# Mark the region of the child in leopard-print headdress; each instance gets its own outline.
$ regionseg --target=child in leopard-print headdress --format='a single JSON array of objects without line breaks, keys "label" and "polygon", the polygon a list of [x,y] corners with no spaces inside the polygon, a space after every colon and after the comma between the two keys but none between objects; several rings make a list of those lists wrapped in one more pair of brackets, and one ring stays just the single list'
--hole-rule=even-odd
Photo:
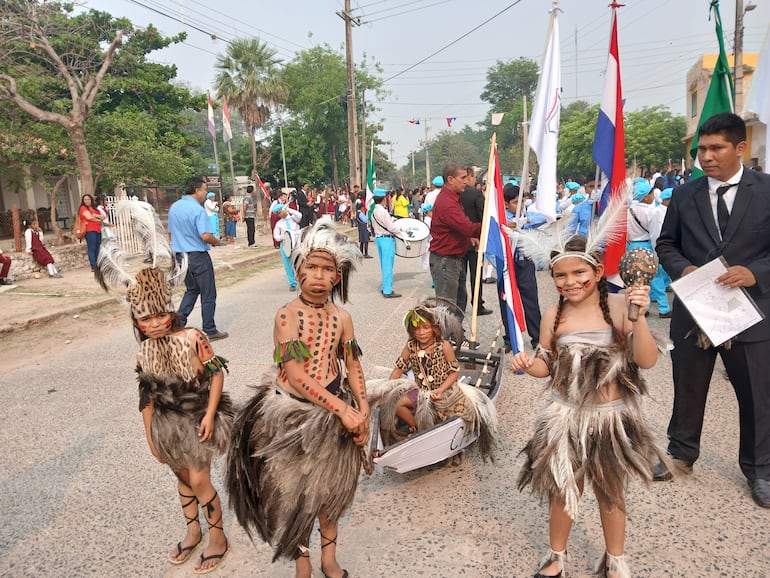
[{"label": "child in leopard-print headdress", "polygon": [[214,354],[206,335],[197,329],[183,327],[172,303],[171,284],[164,271],[156,267],[161,263],[172,263],[172,278],[184,279],[186,266],[178,264],[171,253],[165,233],[152,208],[145,203],[130,201],[117,205],[118,216],[128,216],[147,241],[148,260],[155,266],[143,269],[133,276],[128,272],[126,255],[117,244],[102,245],[97,262],[96,277],[103,287],[124,287],[135,334],[139,342],[136,371],[138,375],[140,400],[139,404],[151,453],[161,463],[167,465],[176,474],[179,497],[187,527],[186,535],[171,551],[168,558],[171,564],[179,565],[187,561],[203,542],[203,534],[199,519],[199,504],[209,525],[209,539],[194,568],[196,574],[208,573],[218,567],[229,550],[229,544],[223,529],[221,501],[211,481],[210,471],[212,456],[225,451],[231,431],[233,412],[229,397],[222,391],[227,360]]}]

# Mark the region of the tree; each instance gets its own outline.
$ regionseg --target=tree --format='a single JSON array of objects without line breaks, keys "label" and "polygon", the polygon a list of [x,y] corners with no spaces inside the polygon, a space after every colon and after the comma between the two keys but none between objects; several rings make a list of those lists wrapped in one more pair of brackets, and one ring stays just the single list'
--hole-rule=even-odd
[{"label": "tree", "polygon": [[[491,107],[484,121],[480,124],[487,132],[487,138],[491,137],[491,132],[496,131],[500,162],[506,164],[502,167],[516,172],[520,171],[523,154],[523,129],[522,131],[524,97],[528,98],[528,108],[531,112],[538,80],[538,64],[532,60],[523,57],[516,60],[499,61],[487,71],[487,82],[481,95],[481,99],[490,103]],[[491,121],[491,113],[506,113],[500,125],[493,128]]]},{"label": "tree", "polygon": [[[638,166],[659,167],[667,166],[668,160],[680,158],[685,151],[682,141],[686,133],[685,119],[681,116],[675,116],[665,107],[657,106],[643,108],[637,111],[628,111],[624,113],[626,161],[627,166],[636,162]],[[582,101],[577,101],[562,109],[558,151],[558,174],[564,177],[577,177],[595,173],[595,164],[592,158],[592,151],[599,109],[599,104],[591,106]]]},{"label": "tree", "polygon": [[[294,59],[283,68],[282,77],[289,90],[289,97],[286,104],[288,110],[310,135],[313,146],[319,148],[324,159],[323,180],[330,180],[336,184],[340,183],[338,167],[348,165],[346,103],[345,98],[347,73],[344,55],[323,44],[297,53]],[[365,61],[356,66],[357,95],[365,91],[374,91],[378,98],[382,98],[380,78],[369,72],[370,65]],[[376,139],[376,127],[367,124],[367,140]],[[291,146],[284,131],[286,147]],[[372,107],[367,105],[367,113],[373,113]]]},{"label": "tree", "polygon": [[216,64],[218,72],[216,78],[217,98],[227,97],[229,105],[236,108],[248,131],[251,146],[252,160],[252,179],[257,177],[257,167],[256,132],[270,117],[271,109],[285,102],[289,92],[278,72],[277,65],[281,62],[276,56],[276,52],[257,38],[239,38],[229,44],[224,55],[219,55]]},{"label": "tree", "polygon": [[[94,186],[91,163],[86,143],[85,124],[91,114],[100,86],[123,40],[124,31],[130,34],[131,26],[127,20],[114,20],[105,13],[93,10],[71,17],[73,6],[69,4],[23,0],[7,0],[0,10],[0,59],[3,63],[3,71],[0,75],[0,100],[10,101],[37,121],[57,124],[66,131],[76,160],[83,194],[93,194]],[[39,102],[25,90],[35,81],[35,75],[42,75],[53,89],[62,80],[64,90],[54,92],[59,97],[55,101]],[[26,82],[30,76],[33,82]]]},{"label": "tree", "polygon": [[599,110],[599,105],[590,106],[585,101],[576,101],[562,109],[559,134],[557,168],[557,174],[563,177],[569,176],[576,178],[595,173],[595,164],[592,158],[592,150]]},{"label": "tree", "polygon": [[631,164],[635,161],[638,166],[647,168],[651,170],[663,168],[668,166],[669,159],[679,159],[686,156],[685,146],[682,142],[686,134],[686,122],[684,116],[674,116],[666,107],[656,106],[629,112],[624,115],[626,136],[625,145],[627,164]]}]

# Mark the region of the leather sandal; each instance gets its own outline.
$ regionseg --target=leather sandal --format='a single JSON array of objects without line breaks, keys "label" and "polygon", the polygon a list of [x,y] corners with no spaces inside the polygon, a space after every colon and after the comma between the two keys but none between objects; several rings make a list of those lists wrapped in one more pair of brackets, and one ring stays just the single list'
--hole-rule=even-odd
[{"label": "leather sandal", "polygon": [[[183,547],[181,541],[176,544],[177,552],[177,556],[169,556],[169,563],[176,565],[180,565],[186,562],[198,548],[202,543],[203,536],[201,531],[198,542],[194,545]],[[196,522],[199,522],[197,506],[199,504],[196,496],[190,496],[178,492],[180,497],[185,498],[189,498],[189,501],[181,504],[183,515],[186,520],[186,526]],[[185,512],[185,508],[186,508],[194,503],[196,504],[196,515],[193,517],[189,517]]]},{"label": "leather sandal", "polygon": [[[337,544],[337,535],[332,540],[322,534],[319,528],[319,533],[322,541],[321,548],[322,549],[328,546]],[[342,569],[343,575],[339,578],[349,578],[349,574],[346,569]],[[332,578],[331,576],[327,575],[322,565],[321,570],[324,578]],[[325,544],[322,542],[326,540]]]},{"label": "leather sandal", "polygon": [[[202,566],[206,561],[213,560],[219,560],[216,564],[207,568],[196,568],[192,570],[196,574],[207,574],[219,568],[230,549],[229,542],[225,535],[225,549],[222,553],[205,556],[202,552],[200,555],[200,565]],[[219,496],[216,490],[214,495],[207,503],[203,505],[204,514],[206,518],[210,532],[213,529],[221,531],[224,535],[224,530],[222,524],[222,513],[220,505],[220,517],[214,522],[211,521],[211,517],[215,511],[215,507],[212,502]]]}]

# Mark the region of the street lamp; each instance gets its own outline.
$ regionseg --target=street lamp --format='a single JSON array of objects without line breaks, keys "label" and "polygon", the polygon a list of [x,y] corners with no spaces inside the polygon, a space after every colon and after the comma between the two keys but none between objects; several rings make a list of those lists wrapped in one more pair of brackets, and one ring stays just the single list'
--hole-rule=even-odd
[{"label": "street lamp", "polygon": [[733,73],[734,81],[734,106],[736,114],[741,114],[743,106],[743,75],[744,71],[743,66],[743,35],[744,29],[743,22],[743,18],[746,13],[755,9],[756,5],[750,1],[744,8],[743,4],[743,0],[736,0],[735,32],[734,49],[734,69]]}]

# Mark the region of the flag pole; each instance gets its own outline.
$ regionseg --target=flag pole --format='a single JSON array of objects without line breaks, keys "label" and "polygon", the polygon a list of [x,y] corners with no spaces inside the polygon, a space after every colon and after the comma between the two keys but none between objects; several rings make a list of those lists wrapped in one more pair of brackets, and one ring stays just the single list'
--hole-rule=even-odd
[{"label": "flag pole", "polygon": [[494,178],[493,170],[494,166],[494,155],[496,147],[496,131],[491,138],[490,151],[488,163],[487,178],[487,188],[485,198],[482,225],[477,253],[476,274],[473,280],[474,286],[474,297],[472,307],[472,314],[470,324],[470,342],[475,342],[477,333],[477,315],[478,310],[477,305],[479,293],[483,261],[483,256],[486,250],[489,233],[489,222],[490,188]]},{"label": "flag pole", "polygon": [[227,142],[229,159],[231,175],[232,183],[232,190],[234,196],[237,192],[237,185],[235,177],[232,153],[230,141]]},{"label": "flag pole", "polygon": [[523,195],[528,189],[529,154],[530,150],[528,135],[528,119],[527,100],[526,93],[523,97],[523,133],[524,145],[521,181],[519,184],[519,192],[517,202],[516,216],[517,220],[521,213]]}]

